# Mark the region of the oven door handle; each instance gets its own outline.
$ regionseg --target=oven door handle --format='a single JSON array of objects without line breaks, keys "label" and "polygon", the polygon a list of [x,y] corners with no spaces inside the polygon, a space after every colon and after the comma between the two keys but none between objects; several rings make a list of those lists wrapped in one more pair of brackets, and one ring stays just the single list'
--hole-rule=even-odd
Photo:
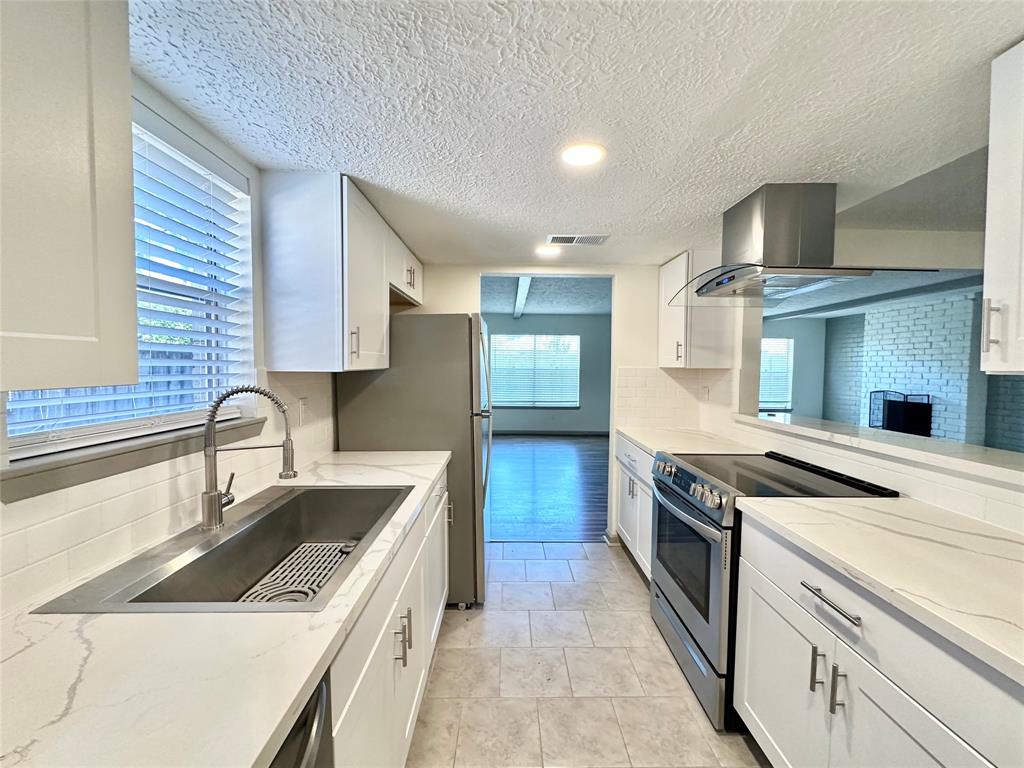
[{"label": "oven door handle", "polygon": [[706,539],[714,543],[722,543],[722,533],[713,527],[697,520],[690,515],[674,506],[660,491],[655,483],[653,490],[655,496],[659,502],[663,505],[679,519],[697,532]]}]

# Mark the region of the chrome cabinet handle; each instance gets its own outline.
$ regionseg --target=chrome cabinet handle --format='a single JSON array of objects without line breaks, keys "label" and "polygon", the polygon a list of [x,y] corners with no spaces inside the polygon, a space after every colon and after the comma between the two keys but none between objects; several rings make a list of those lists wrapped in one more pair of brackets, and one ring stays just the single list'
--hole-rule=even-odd
[{"label": "chrome cabinet handle", "polygon": [[676,361],[682,361],[682,345],[680,341],[676,341]]},{"label": "chrome cabinet handle", "polygon": [[820,587],[814,586],[802,580],[801,585],[810,591],[820,600],[839,614],[844,619],[854,626],[861,626],[862,620],[860,616],[851,614],[845,610],[830,598],[825,595]]},{"label": "chrome cabinet handle", "polygon": [[350,351],[350,355],[354,354],[357,358],[360,357],[360,349],[361,345],[360,340],[360,327],[356,326],[355,330],[349,332],[353,342]]},{"label": "chrome cabinet handle", "polygon": [[411,267],[412,284],[411,287],[414,288],[416,287],[416,269],[415,267]]},{"label": "chrome cabinet handle", "polygon": [[398,631],[394,631],[394,635],[400,638],[401,653],[392,657],[396,660],[401,660],[403,668],[408,666],[408,630],[403,615],[401,625],[401,629]]},{"label": "chrome cabinet handle", "polygon": [[447,523],[452,524],[454,520],[453,517],[453,504],[450,500],[447,505]]},{"label": "chrome cabinet handle", "polygon": [[413,612],[411,607],[408,607],[404,617],[406,630],[406,639],[407,647],[410,651],[413,647],[412,639],[413,635]]},{"label": "chrome cabinet handle", "polygon": [[997,345],[1000,343],[998,338],[992,338],[991,329],[992,312],[1001,312],[1001,307],[993,305],[991,298],[984,298],[982,309],[982,326],[981,330],[982,344],[982,352],[989,352],[992,345]]},{"label": "chrome cabinet handle", "polygon": [[829,710],[830,714],[836,714],[839,707],[845,707],[845,702],[838,700],[838,678],[847,678],[847,674],[839,672],[839,664],[833,663],[831,669],[831,688],[829,702]]},{"label": "chrome cabinet handle", "polygon": [[406,267],[406,286],[412,287],[413,283],[412,272],[413,272],[412,267]]},{"label": "chrome cabinet handle", "polygon": [[818,657],[825,659],[825,654],[818,651],[818,646],[811,644],[811,657],[809,683],[809,689],[812,693],[816,691],[816,686],[820,684],[824,685],[825,681],[817,678],[817,673]]}]

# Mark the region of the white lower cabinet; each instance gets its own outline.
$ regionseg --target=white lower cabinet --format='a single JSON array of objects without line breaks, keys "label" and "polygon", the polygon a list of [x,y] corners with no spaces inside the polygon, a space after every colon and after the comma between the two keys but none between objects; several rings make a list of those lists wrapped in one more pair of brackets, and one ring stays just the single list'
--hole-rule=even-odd
[{"label": "white lower cabinet", "polygon": [[615,514],[617,533],[623,545],[631,554],[647,578],[651,578],[651,564],[653,556],[653,494],[651,489],[653,457],[623,436],[617,434],[615,447],[617,492],[614,498],[616,507]]},{"label": "white lower cabinet", "polygon": [[740,558],[736,635],[736,678],[733,704],[774,767],[800,768],[878,768],[885,765],[912,768],[928,766],[975,767],[992,765],[748,562]]},{"label": "white lower cabinet", "polygon": [[988,762],[842,641],[837,641],[835,660],[837,671],[837,699],[836,714],[832,716],[832,734],[829,765],[835,768],[872,768],[883,765],[899,766],[903,768],[924,768],[934,766],[990,767]]},{"label": "white lower cabinet", "polygon": [[811,684],[812,666],[815,662],[814,680],[826,680],[827,666],[834,658],[835,636],[741,558],[737,610],[734,706],[774,766],[825,766],[828,762],[829,738],[826,683]]},{"label": "white lower cabinet", "polygon": [[618,504],[617,527],[620,538],[625,546],[631,550],[635,549],[637,536],[637,507],[633,493],[633,478],[620,464],[617,471],[618,495]]},{"label": "white lower cabinet", "polygon": [[448,550],[446,513],[447,493],[429,495],[428,505],[412,528],[331,666],[331,690],[335,759],[337,768],[392,768],[405,764],[432,659],[438,630],[447,597]]}]

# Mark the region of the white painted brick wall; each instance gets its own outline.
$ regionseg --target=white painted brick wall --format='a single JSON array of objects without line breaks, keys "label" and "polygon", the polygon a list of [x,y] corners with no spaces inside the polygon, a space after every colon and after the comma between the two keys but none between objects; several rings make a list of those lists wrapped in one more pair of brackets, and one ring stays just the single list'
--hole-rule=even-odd
[{"label": "white painted brick wall", "polygon": [[983,442],[986,392],[984,377],[972,363],[978,343],[979,321],[978,292],[966,292],[888,306],[867,312],[864,316],[864,347],[859,424],[868,424],[868,396],[872,390],[893,390],[909,394],[927,394],[933,398],[932,436],[976,443]]},{"label": "white painted brick wall", "polygon": [[[74,584],[197,523],[201,517],[199,497],[204,485],[202,453],[195,453],[172,460],[6,505],[0,505],[0,613],[7,614],[21,607],[59,594]],[[333,449],[333,416],[332,381],[329,374],[269,374],[269,385],[288,405],[296,451],[297,466],[314,459]],[[237,472],[233,490],[239,500],[276,482],[281,460],[280,451],[263,450],[222,453],[218,462],[222,484],[231,471]],[[248,441],[254,445],[283,440],[283,423],[273,406],[260,397],[257,414],[269,418],[262,434]],[[304,424],[299,426],[299,398],[306,399]]]}]

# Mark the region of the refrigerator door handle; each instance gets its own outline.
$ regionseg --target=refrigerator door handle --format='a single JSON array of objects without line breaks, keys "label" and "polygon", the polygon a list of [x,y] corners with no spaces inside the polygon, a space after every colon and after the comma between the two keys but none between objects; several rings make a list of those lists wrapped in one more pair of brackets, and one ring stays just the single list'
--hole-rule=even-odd
[{"label": "refrigerator door handle", "polygon": [[487,408],[482,410],[482,416],[487,419],[488,436],[487,441],[487,455],[484,472],[483,483],[483,497],[485,505],[490,472],[493,447],[493,431],[492,414],[493,410],[491,374],[489,351],[485,335],[481,329],[480,334],[480,347],[483,360],[486,380]]}]

